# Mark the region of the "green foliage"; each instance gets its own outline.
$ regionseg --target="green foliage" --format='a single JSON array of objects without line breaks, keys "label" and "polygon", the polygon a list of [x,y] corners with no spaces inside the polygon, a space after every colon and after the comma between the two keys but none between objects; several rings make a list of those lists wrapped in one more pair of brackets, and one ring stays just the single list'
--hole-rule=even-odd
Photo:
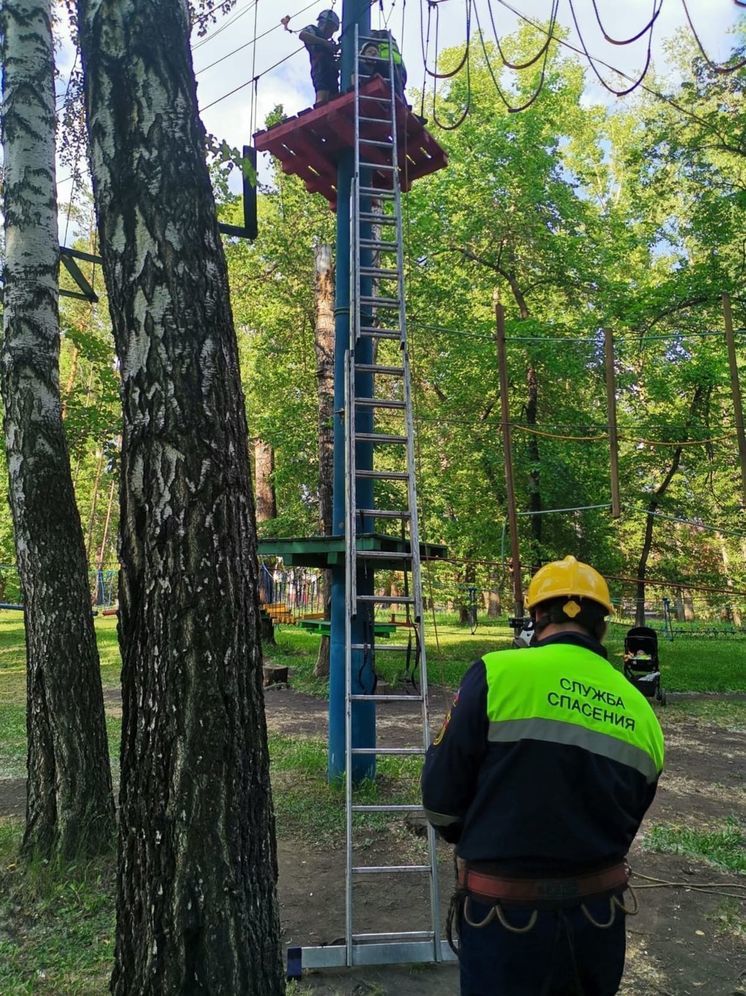
[{"label": "green foliage", "polygon": [[724,825],[712,830],[703,830],[670,824],[655,824],[646,830],[644,837],[644,846],[649,850],[664,853],[681,854],[703,859],[718,868],[742,874],[746,872],[746,833],[740,821],[734,817],[728,819]]}]

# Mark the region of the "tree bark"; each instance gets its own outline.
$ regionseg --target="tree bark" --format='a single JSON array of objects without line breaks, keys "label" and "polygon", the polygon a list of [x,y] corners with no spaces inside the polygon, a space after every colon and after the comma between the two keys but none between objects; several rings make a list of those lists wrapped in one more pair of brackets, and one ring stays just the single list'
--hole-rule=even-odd
[{"label": "tree bark", "polygon": [[[334,319],[335,277],[331,245],[319,245],[316,251],[316,307],[315,346],[317,365],[316,373],[318,402],[319,504],[319,524],[321,535],[330,535],[332,531],[333,437],[335,323]],[[314,671],[315,677],[326,678],[329,674],[329,637],[322,637]],[[325,618],[329,618],[330,572],[326,571],[321,574],[320,593],[325,613]]]},{"label": "tree bark", "polygon": [[[532,542],[531,573],[535,573],[541,566],[542,560],[542,519],[541,512],[542,508],[540,478],[540,455],[538,437],[533,433],[529,433],[528,450],[530,463],[528,487],[528,497],[529,511],[533,513],[530,518]],[[538,420],[538,375],[534,365],[530,364],[527,371],[528,401],[526,408],[526,420],[529,427],[536,427]]]},{"label": "tree bark", "polygon": [[205,133],[199,117],[190,51],[187,5],[163,0],[80,0],[78,8],[94,191],[106,284],[122,381],[123,419],[120,546],[121,556],[119,634],[123,663],[123,740],[115,963],[111,986],[114,996],[155,996],[162,993],[275,994],[284,992],[276,886],[277,868],[262,685],[255,526],[246,420],[224,258],[204,151]]},{"label": "tree bark", "polygon": [[[652,546],[655,513],[661,500],[667,491],[679,467],[684,447],[678,446],[674,451],[670,466],[661,483],[654,493],[648,504],[645,530],[640,558],[638,563],[636,593],[635,618],[635,624],[640,627],[645,625],[645,603],[647,563]],[[689,422],[692,418],[706,393],[704,388],[698,386],[695,390],[689,410]]]},{"label": "tree bark", "polygon": [[276,518],[277,514],[277,507],[273,476],[275,464],[273,446],[257,438],[254,443],[255,474],[256,512],[257,522],[264,522]]},{"label": "tree bark", "polygon": [[98,654],[94,632],[82,527],[74,496],[68,452],[62,423],[59,375],[58,242],[55,175],[53,53],[50,0],[4,0],[0,20],[3,51],[5,270],[4,341],[2,351],[2,387],[9,472],[9,491],[26,624],[27,682],[28,780],[24,853],[65,858],[107,850],[113,842],[114,808]]}]

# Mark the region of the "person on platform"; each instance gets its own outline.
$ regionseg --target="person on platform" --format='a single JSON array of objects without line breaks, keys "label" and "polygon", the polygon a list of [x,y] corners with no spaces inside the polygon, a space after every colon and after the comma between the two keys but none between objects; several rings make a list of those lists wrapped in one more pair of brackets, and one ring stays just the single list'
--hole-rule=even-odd
[{"label": "person on platform", "polygon": [[327,9],[318,14],[317,25],[309,25],[299,32],[299,36],[309,53],[312,80],[316,95],[315,106],[339,95],[339,81],[338,44],[332,37],[340,28],[339,18],[333,10]]},{"label": "person on platform", "polygon": [[487,654],[468,670],[442,727],[426,755],[422,781],[423,804],[428,820],[447,841],[456,844],[457,885],[448,924],[458,923],[461,996],[610,996],[618,992],[625,961],[625,915],[629,912],[627,852],[654,797],[665,755],[661,727],[648,701],[608,660],[602,642],[611,605],[607,581],[591,567],[569,556],[540,568],[529,585],[526,601],[536,632],[530,647]]}]

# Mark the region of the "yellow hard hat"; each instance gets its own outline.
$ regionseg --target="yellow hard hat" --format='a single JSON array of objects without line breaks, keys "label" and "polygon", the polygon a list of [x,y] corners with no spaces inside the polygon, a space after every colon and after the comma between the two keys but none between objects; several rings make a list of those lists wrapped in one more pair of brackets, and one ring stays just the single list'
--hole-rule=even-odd
[{"label": "yellow hard hat", "polygon": [[526,596],[526,605],[529,610],[541,602],[565,595],[572,595],[590,599],[604,606],[610,614],[612,609],[608,586],[604,578],[590,565],[578,561],[569,554],[564,559],[551,562],[540,568],[530,581]]}]

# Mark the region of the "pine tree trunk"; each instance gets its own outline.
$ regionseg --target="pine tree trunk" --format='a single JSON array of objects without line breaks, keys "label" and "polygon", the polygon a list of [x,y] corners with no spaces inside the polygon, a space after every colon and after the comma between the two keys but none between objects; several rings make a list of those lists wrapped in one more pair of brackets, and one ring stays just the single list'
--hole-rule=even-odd
[{"label": "pine tree trunk", "polygon": [[274,459],[274,451],[271,445],[257,438],[254,443],[255,477],[256,509],[256,516],[257,522],[265,522],[277,517],[277,507],[273,476],[275,464]]},{"label": "pine tree trunk", "polygon": [[[660,501],[665,495],[680,465],[684,447],[678,446],[675,450],[669,467],[661,483],[653,494],[648,504],[645,531],[637,572],[635,625],[640,626],[645,625],[645,605],[647,564],[652,547],[655,514]],[[689,426],[698,408],[707,394],[706,390],[700,385],[695,390],[689,408],[686,432],[683,439],[688,437]]]},{"label": "pine tree trunk", "polygon": [[[528,448],[530,464],[528,487],[528,499],[529,511],[533,513],[530,518],[532,542],[531,570],[532,574],[542,565],[542,540],[543,536],[541,512],[542,508],[540,474],[540,454],[538,438],[534,433],[529,433]],[[528,426],[536,427],[538,420],[538,375],[535,367],[532,363],[527,370],[528,400],[526,408],[526,421]]]},{"label": "pine tree trunk", "polygon": [[113,841],[114,811],[99,662],[93,623],[82,528],[74,496],[68,452],[62,423],[59,372],[58,268],[59,262],[55,176],[53,61],[50,0],[3,0],[1,21],[4,122],[5,301],[2,376],[10,499],[25,612],[27,669],[28,785],[24,853],[65,858],[109,849]]},{"label": "pine tree trunk", "polygon": [[145,5],[129,0],[80,0],[78,7],[95,198],[107,290],[122,380],[123,418],[120,543],[121,560],[119,633],[123,659],[123,747],[120,804],[120,843],[113,993],[117,996],[196,993],[273,995],[284,992],[276,886],[277,869],[262,686],[255,526],[246,420],[224,258],[204,151],[205,133],[198,114],[186,4],[157,0]]},{"label": "pine tree trunk", "polygon": [[[335,324],[334,319],[334,270],[331,245],[320,245],[316,251],[316,308],[315,347],[317,363],[318,428],[319,474],[319,524],[322,535],[330,535],[332,531],[333,437],[334,369]],[[329,676],[329,639],[322,636],[314,673],[316,677],[325,678]],[[324,572],[321,579],[320,592],[326,618],[329,618],[330,572]]]}]

